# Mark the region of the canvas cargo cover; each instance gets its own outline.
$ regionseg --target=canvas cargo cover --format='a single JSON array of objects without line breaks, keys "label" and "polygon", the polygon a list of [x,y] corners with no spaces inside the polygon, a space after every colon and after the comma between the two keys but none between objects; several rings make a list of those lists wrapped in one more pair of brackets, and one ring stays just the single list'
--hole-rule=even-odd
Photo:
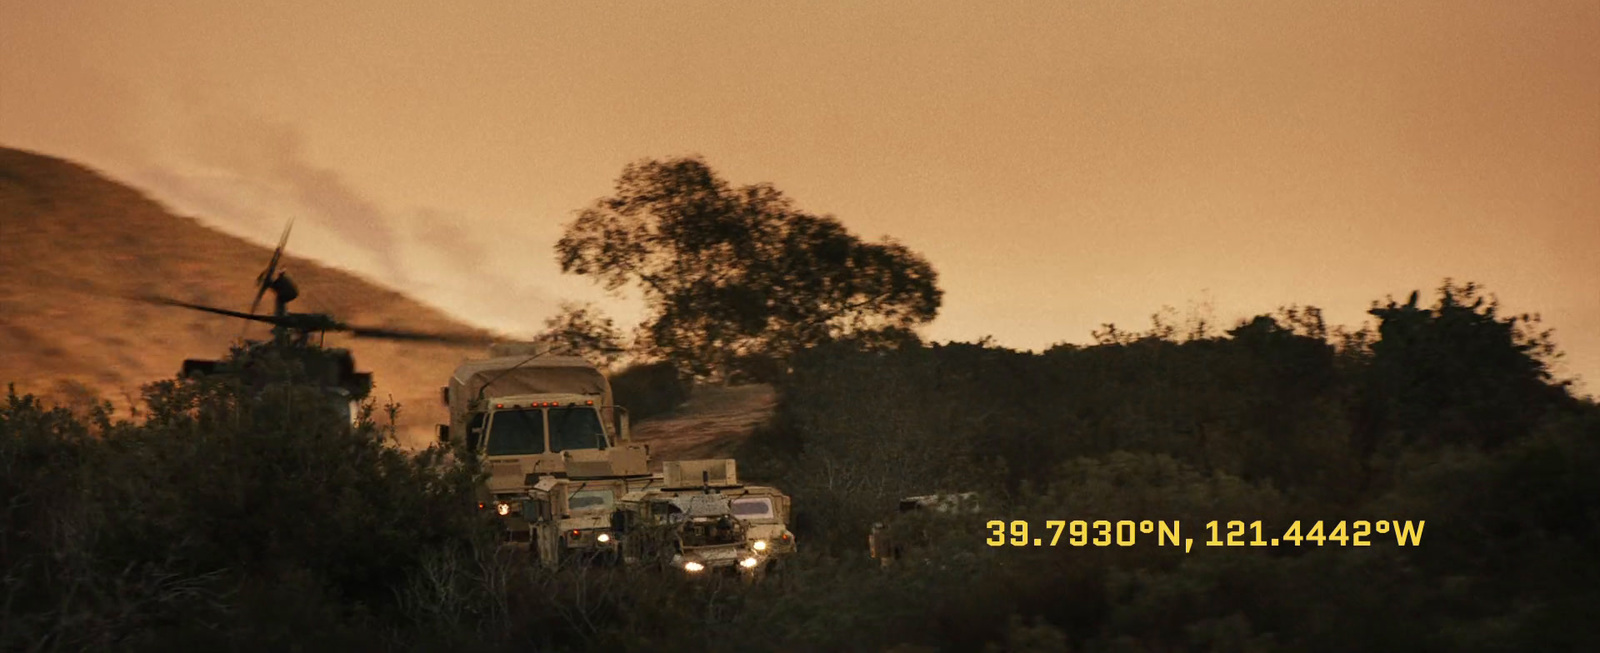
[{"label": "canvas cargo cover", "polygon": [[570,393],[603,396],[600,405],[613,405],[611,386],[604,374],[583,358],[574,356],[545,356],[529,361],[526,355],[466,361],[459,366],[451,378],[449,386],[450,411],[453,416],[466,412],[470,401],[482,390],[485,398],[501,396],[553,393]]}]

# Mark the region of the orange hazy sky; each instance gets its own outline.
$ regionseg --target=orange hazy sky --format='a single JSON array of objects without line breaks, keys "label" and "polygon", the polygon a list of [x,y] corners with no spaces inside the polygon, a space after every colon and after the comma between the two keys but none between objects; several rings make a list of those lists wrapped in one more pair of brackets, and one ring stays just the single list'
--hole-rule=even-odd
[{"label": "orange hazy sky", "polygon": [[947,303],[927,335],[938,340],[984,337],[1022,349],[1085,341],[1101,322],[1142,329],[1160,307],[1209,302],[1224,323],[1291,302],[1322,306],[1333,323],[1359,324],[1371,301],[1437,287],[1445,277],[1483,282],[1513,311],[1539,311],[1567,354],[1563,375],[1600,376],[1600,1],[1286,1],[820,2],[541,2],[533,0],[406,2],[0,2],[0,144],[71,158],[101,169],[212,225],[263,243],[274,241],[285,217],[298,215],[293,250],[374,277],[474,321],[511,332],[532,330],[564,300],[599,301],[621,319],[636,320],[639,307],[557,270],[551,247],[574,211],[606,193],[627,161],[699,152],[732,183],[772,182],[811,212],[831,214],[869,240],[888,234],[925,255],[939,269]]}]

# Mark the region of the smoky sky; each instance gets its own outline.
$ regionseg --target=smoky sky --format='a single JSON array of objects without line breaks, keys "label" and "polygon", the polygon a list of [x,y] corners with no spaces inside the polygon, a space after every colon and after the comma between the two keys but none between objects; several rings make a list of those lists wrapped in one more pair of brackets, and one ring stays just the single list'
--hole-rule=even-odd
[{"label": "smoky sky", "polygon": [[290,124],[254,115],[249,107],[234,105],[209,93],[202,94],[185,87],[186,92],[169,97],[164,118],[181,126],[182,134],[168,140],[165,155],[140,161],[133,182],[142,183],[158,196],[202,216],[223,217],[254,232],[279,231],[291,216],[321,227],[339,241],[361,248],[375,256],[380,278],[403,281],[403,269],[397,258],[396,219],[347,182],[336,170],[314,164],[306,158],[303,134]]},{"label": "smoky sky", "polygon": [[1600,376],[1600,256],[1600,4],[1590,0],[1483,1],[1415,0],[1148,2],[1125,0],[1054,2],[566,3],[218,2],[178,0],[156,4],[65,2],[0,4],[0,142],[79,160],[103,169],[220,228],[269,244],[294,212],[299,252],[412,290],[427,302],[496,328],[536,328],[561,300],[598,300],[625,324],[641,315],[635,301],[606,299],[592,283],[559,274],[550,249],[573,212],[607,193],[624,164],[641,158],[699,154],[734,184],[771,182],[809,212],[834,215],[869,241],[887,234],[926,256],[939,271],[947,302],[926,335],[1037,348],[1084,341],[1102,322],[1143,329],[1160,308],[1209,301],[1222,324],[1289,303],[1321,305],[1332,322],[1357,325],[1372,301],[1435,288],[1447,277],[1482,282],[1513,311],[1539,311],[1568,355],[1565,373]]}]

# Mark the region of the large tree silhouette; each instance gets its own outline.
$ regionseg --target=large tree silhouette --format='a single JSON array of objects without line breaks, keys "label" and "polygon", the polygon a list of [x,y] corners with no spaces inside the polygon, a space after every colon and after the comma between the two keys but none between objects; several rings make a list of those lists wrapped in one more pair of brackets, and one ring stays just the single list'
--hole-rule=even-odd
[{"label": "large tree silhouette", "polygon": [[625,341],[612,320],[591,304],[582,304],[563,302],[560,307],[560,312],[545,321],[545,328],[536,339],[550,345],[553,351],[561,354],[582,356],[604,367],[614,367],[627,350]]},{"label": "large tree silhouette", "polygon": [[1368,422],[1399,432],[1409,441],[1466,443],[1495,447],[1528,433],[1546,409],[1571,405],[1566,382],[1553,379],[1548,363],[1558,356],[1549,331],[1538,330],[1539,317],[1525,314],[1507,317],[1498,314],[1499,304],[1474,283],[1458,285],[1446,279],[1433,308],[1420,308],[1416,291],[1402,304],[1391,300],[1381,306],[1375,304],[1369,313],[1379,319],[1379,339],[1373,344],[1366,399]]},{"label": "large tree silhouette", "polygon": [[935,317],[942,298],[933,267],[917,254],[887,238],[877,243],[863,242],[832,217],[805,214],[770,184],[731,187],[697,156],[664,160],[646,160],[625,166],[612,195],[598,200],[568,225],[556,248],[563,271],[592,277],[613,291],[632,285],[640,288],[650,310],[641,345],[699,376],[728,374],[735,360],[750,357],[784,359],[799,349],[840,338],[874,342],[904,335]]}]

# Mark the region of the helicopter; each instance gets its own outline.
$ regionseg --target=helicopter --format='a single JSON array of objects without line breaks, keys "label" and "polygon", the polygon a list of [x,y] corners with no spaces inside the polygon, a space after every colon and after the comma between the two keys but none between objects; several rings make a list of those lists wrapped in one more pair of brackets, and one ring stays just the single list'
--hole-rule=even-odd
[{"label": "helicopter", "polygon": [[[322,340],[328,332],[346,333],[356,338],[451,344],[486,345],[493,340],[472,335],[434,333],[352,325],[338,320],[326,313],[291,312],[288,305],[301,294],[281,260],[293,225],[290,219],[266,268],[257,276],[255,296],[248,313],[172,299],[158,294],[143,294],[131,298],[137,301],[198,311],[272,325],[271,340],[245,340],[224,359],[185,359],[178,375],[185,378],[237,375],[249,386],[262,387],[268,380],[262,372],[274,361],[296,362],[308,381],[319,386],[327,393],[340,413],[349,418],[356,406],[370,395],[373,385],[371,372],[357,371],[353,355],[348,349],[325,347]],[[273,311],[269,314],[257,314],[261,301],[269,291],[273,294]]]}]

